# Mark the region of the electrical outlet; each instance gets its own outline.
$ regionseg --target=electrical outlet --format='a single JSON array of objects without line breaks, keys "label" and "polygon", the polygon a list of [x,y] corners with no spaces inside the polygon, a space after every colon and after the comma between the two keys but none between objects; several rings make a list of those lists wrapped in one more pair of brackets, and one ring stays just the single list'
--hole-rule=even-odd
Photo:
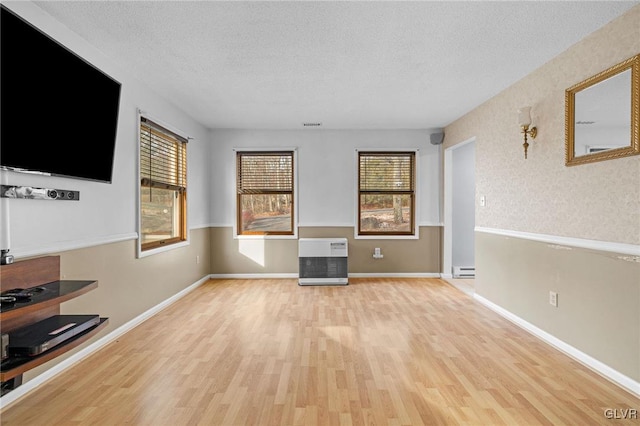
[{"label": "electrical outlet", "polygon": [[550,291],[549,294],[549,304],[556,307],[558,306],[558,296],[556,292]]},{"label": "electrical outlet", "polygon": [[375,259],[381,259],[385,256],[381,254],[381,249],[379,248],[374,248],[374,252],[373,257]]},{"label": "electrical outlet", "polygon": [[196,263],[199,264],[200,264],[200,257],[198,254],[196,257]]}]

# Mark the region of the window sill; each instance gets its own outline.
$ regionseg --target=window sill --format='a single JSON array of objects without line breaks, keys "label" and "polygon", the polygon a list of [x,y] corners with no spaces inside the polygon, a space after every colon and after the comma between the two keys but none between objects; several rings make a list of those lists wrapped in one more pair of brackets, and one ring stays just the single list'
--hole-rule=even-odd
[{"label": "window sill", "polygon": [[297,233],[293,235],[234,235],[234,239],[243,240],[259,240],[276,239],[289,240],[298,239]]},{"label": "window sill", "polygon": [[361,235],[355,234],[353,239],[359,239],[380,240],[408,240],[419,239],[418,232],[414,235]]},{"label": "window sill", "polygon": [[142,251],[139,245],[138,248],[138,258],[142,258],[150,256],[156,254],[188,246],[190,244],[188,240],[180,242],[148,250]]}]

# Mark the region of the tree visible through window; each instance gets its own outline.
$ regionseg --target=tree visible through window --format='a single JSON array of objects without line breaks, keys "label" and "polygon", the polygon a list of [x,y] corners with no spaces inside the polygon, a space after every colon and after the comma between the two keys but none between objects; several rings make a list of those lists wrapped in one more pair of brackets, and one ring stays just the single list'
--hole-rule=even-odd
[{"label": "tree visible through window", "polygon": [[294,193],[294,156],[292,151],[276,152],[264,152],[246,151],[237,153],[237,235],[294,235],[294,217],[293,213]]},{"label": "tree visible through window", "polygon": [[180,242],[186,240],[186,145],[188,140],[141,116],[140,129],[140,228],[141,250],[147,250]]},{"label": "tree visible through window", "polygon": [[358,159],[359,176],[358,183],[359,190],[358,215],[358,235],[415,235],[415,152],[358,152]]}]

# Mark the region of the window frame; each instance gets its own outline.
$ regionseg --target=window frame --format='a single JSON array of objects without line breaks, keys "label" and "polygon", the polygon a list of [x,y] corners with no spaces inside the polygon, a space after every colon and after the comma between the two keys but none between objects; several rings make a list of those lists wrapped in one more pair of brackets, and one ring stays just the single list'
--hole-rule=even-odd
[{"label": "window frame", "polygon": [[[138,225],[137,254],[139,258],[189,245],[188,218],[188,152],[187,145],[190,138],[185,133],[162,121],[139,110],[137,124],[137,136],[138,140],[137,159],[137,211]],[[178,236],[142,244],[143,227],[142,206],[142,190],[146,187],[154,187],[154,184],[146,185],[142,176],[143,170],[141,162],[142,158],[142,128],[144,120],[152,123],[156,131],[166,133],[182,143],[180,149],[182,158],[176,160],[175,165],[177,169],[183,169],[183,185],[181,190],[171,185],[165,185],[159,184],[157,188],[178,191],[178,207],[179,213]]]},{"label": "window frame", "polygon": [[[235,239],[298,239],[298,165],[297,148],[293,147],[261,148],[243,148],[233,148],[234,180],[233,178],[234,190],[234,204],[233,235]],[[255,154],[263,155],[284,153],[291,154],[292,158],[292,183],[293,187],[291,193],[291,220],[292,232],[241,232],[241,216],[242,212],[240,202],[241,195],[238,188],[239,178],[239,156],[244,153],[248,155]]]},{"label": "window frame", "polygon": [[[357,239],[419,239],[419,223],[418,225],[420,199],[419,198],[419,148],[373,148],[371,149],[356,149],[354,158],[355,170],[355,179],[354,238]],[[413,190],[411,194],[411,216],[410,232],[367,231],[361,232],[361,205],[360,201],[361,197],[365,191],[361,191],[360,178],[360,157],[367,154],[380,155],[389,154],[387,155],[410,154],[413,156]],[[386,191],[378,191],[378,193],[383,193]],[[394,192],[388,192],[390,195]]]}]

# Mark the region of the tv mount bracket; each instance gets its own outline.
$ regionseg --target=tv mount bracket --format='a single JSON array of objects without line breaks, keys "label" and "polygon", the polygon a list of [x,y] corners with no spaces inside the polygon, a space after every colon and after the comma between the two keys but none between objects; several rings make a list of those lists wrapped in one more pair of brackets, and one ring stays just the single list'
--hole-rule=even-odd
[{"label": "tv mount bracket", "polygon": [[77,191],[60,189],[41,188],[26,186],[0,185],[0,198],[28,199],[51,200],[67,200],[78,201],[81,192]]}]

